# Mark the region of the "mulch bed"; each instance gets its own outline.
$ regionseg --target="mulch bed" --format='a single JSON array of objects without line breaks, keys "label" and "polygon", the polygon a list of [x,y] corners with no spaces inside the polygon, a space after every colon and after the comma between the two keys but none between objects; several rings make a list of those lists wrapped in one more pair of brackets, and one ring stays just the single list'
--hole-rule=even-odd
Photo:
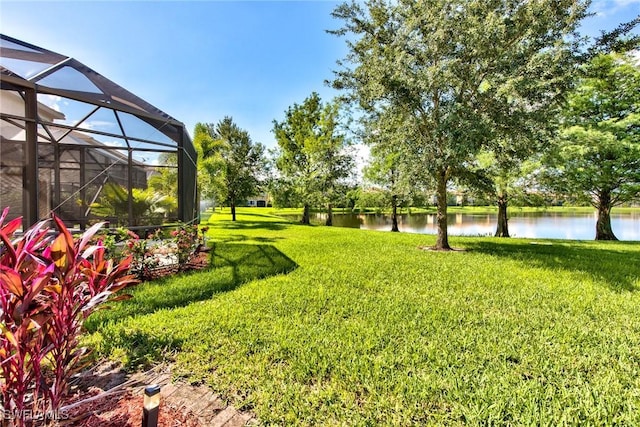
[{"label": "mulch bed", "polygon": [[197,252],[195,256],[185,265],[181,268],[177,265],[171,265],[164,267],[154,268],[148,275],[148,280],[155,280],[173,275],[181,271],[201,270],[208,267],[210,254],[208,249],[204,249]]},{"label": "mulch bed", "polygon": [[[90,427],[139,427],[142,421],[143,407],[143,397],[141,392],[135,393],[130,389],[125,388],[118,390],[111,385],[104,383],[104,379],[100,380],[90,376],[84,382],[77,385],[75,394],[68,399],[63,406],[69,405],[79,402],[83,402],[60,415],[59,426]],[[202,425],[195,414],[165,402],[161,401],[158,424],[159,427],[175,427],[179,426],[194,427],[207,427]],[[201,250],[196,255],[182,270],[177,266],[170,266],[157,269],[153,271],[150,279],[154,280],[173,275],[180,271],[199,270],[207,268],[209,264],[209,251]],[[95,400],[88,400],[94,396]],[[116,390],[111,393],[107,390]]]},{"label": "mulch bed", "polygon": [[[59,426],[96,427],[139,427],[142,421],[143,411],[143,396],[139,394],[135,395],[132,391],[128,390],[122,393],[106,395],[98,399],[84,403],[62,415],[68,419],[59,421]],[[196,416],[192,413],[165,403],[161,401],[159,412],[158,427],[165,427],[184,426],[191,427],[203,427]],[[95,387],[82,396],[82,399],[98,395],[103,391]]]}]

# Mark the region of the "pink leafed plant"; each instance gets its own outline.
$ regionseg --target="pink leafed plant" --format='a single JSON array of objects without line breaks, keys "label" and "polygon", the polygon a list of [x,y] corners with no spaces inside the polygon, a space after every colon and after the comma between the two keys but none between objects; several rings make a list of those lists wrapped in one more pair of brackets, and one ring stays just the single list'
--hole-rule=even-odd
[{"label": "pink leafed plant", "polygon": [[[88,243],[103,224],[94,225],[78,238],[74,239],[61,220],[53,215],[56,232],[52,234],[47,220],[36,224],[19,236],[14,238],[15,231],[20,227],[21,217],[4,224],[9,209],[5,209],[0,217],[0,366],[2,373],[0,384],[3,410],[15,414],[34,414],[58,410],[68,390],[70,377],[83,367],[86,351],[78,346],[84,320],[105,302],[126,298],[126,295],[114,296],[117,291],[137,282],[129,272],[131,256],[117,262],[105,258],[105,248],[101,241],[92,245]],[[24,425],[30,420],[18,415],[16,425]]]}]

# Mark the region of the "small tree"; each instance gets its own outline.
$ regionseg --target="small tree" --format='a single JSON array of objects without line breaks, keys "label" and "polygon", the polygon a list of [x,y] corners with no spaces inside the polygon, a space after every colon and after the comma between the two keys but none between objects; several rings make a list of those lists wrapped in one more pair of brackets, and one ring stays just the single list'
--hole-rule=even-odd
[{"label": "small tree", "polygon": [[636,199],[640,196],[640,90],[640,71],[629,56],[611,53],[597,55],[584,66],[582,75],[575,90],[571,93],[564,117],[564,127],[557,150],[547,160],[550,167],[549,174],[556,189],[566,194],[581,196],[597,209],[596,240],[617,240],[611,226],[610,214],[612,207]]},{"label": "small tree", "polygon": [[387,198],[388,194],[387,192],[379,188],[375,187],[370,187],[368,188],[363,188],[360,192],[358,202],[358,207],[362,210],[369,208],[375,208],[376,212],[381,211],[385,207],[389,206]]},{"label": "small tree", "polygon": [[320,198],[327,208],[327,216],[325,225],[331,226],[333,219],[333,204],[340,200],[346,191],[344,180],[351,175],[354,167],[354,161],[348,150],[348,142],[344,134],[339,132],[339,103],[335,101],[325,105],[322,111],[320,123],[320,134],[315,147],[311,147],[314,159],[318,164],[318,172]]},{"label": "small tree", "polygon": [[491,151],[479,153],[476,159],[479,169],[468,186],[483,196],[493,199],[498,207],[496,231],[494,237],[510,237],[508,225],[508,207],[513,199],[525,200],[530,195],[526,192],[530,186],[528,177],[539,167],[539,162],[533,161],[534,147],[539,146],[535,141],[531,141],[530,148],[526,149],[526,144],[520,145],[509,145],[507,140],[497,145],[509,150],[507,153],[495,149]]},{"label": "small tree", "polygon": [[327,225],[331,225],[332,217],[332,206],[337,197],[340,180],[348,177],[352,170],[353,160],[346,150],[348,142],[344,135],[339,132],[339,105],[335,102],[324,105],[317,93],[313,92],[301,105],[295,104],[285,112],[285,118],[282,122],[274,121],[274,132],[279,149],[276,155],[276,166],[284,183],[281,187],[286,188],[295,193],[295,197],[289,198],[299,200],[303,207],[302,224],[310,224],[310,206],[319,203],[327,204]]},{"label": "small tree", "polygon": [[200,138],[200,145],[203,151],[203,158],[210,161],[205,166],[212,175],[212,182],[223,182],[224,194],[225,200],[231,208],[232,220],[236,222],[236,207],[238,203],[257,193],[260,188],[260,177],[264,168],[264,148],[262,144],[253,142],[247,131],[243,130],[236,125],[231,117],[225,117],[217,125],[209,124],[205,126],[209,137],[204,136]]},{"label": "small tree", "polygon": [[[398,158],[396,154],[390,154],[382,157],[374,157],[365,171],[365,177],[369,180],[382,186],[392,210],[391,219],[392,217],[392,223],[391,232],[399,232],[397,212],[398,205],[401,198],[400,181],[398,165]],[[375,155],[373,150],[371,154]]]},{"label": "small tree", "polygon": [[197,123],[194,130],[194,137],[193,141],[198,155],[197,169],[198,179],[198,189],[201,198],[207,200],[215,200],[217,204],[223,203],[226,198],[226,189],[224,179],[224,159],[222,158],[223,142],[215,139],[211,136],[210,125],[201,123]]},{"label": "small tree", "polygon": [[398,120],[398,116],[385,111],[373,120],[365,121],[364,132],[364,141],[371,147],[369,163],[365,170],[364,178],[382,187],[387,200],[386,206],[391,206],[392,212],[392,232],[399,232],[397,210],[399,205],[408,198],[411,192],[411,186],[409,181],[411,166],[407,161],[407,156],[403,155],[403,139],[407,136],[402,127],[402,123]]}]

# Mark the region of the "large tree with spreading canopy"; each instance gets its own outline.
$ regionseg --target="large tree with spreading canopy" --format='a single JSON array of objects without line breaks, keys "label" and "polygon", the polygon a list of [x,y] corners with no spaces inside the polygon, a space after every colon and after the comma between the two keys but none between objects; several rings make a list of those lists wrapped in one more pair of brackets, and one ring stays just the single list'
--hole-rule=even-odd
[{"label": "large tree with spreading canopy", "polygon": [[345,25],[332,33],[345,37],[350,51],[336,72],[333,87],[345,90],[346,96],[361,107],[366,114],[392,108],[405,123],[406,135],[403,150],[405,160],[415,166],[415,174],[436,187],[438,234],[435,249],[450,250],[447,229],[447,186],[454,178],[467,178],[475,155],[501,136],[510,133],[524,123],[543,122],[548,116],[548,107],[558,101],[566,91],[574,65],[577,40],[575,30],[586,12],[588,0],[539,0],[524,2],[517,0],[469,1],[434,0],[400,0],[396,1],[371,0],[364,2],[343,3],[332,12]]}]

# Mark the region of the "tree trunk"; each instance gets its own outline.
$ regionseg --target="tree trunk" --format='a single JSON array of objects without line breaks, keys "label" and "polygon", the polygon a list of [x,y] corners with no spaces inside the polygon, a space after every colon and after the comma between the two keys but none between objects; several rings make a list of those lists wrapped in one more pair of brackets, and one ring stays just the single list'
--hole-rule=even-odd
[{"label": "tree trunk", "polygon": [[498,197],[497,203],[498,207],[497,229],[494,237],[503,237],[507,238],[510,237],[508,229],[508,217],[507,213],[508,201],[508,196],[506,192],[501,192]]},{"label": "tree trunk", "polygon": [[236,207],[235,202],[233,199],[231,202],[231,209],[232,217],[232,221],[236,221]]},{"label": "tree trunk", "polygon": [[611,219],[610,215],[612,207],[611,204],[611,196],[610,192],[603,192],[599,194],[598,207],[598,216],[596,226],[596,240],[618,240],[614,234],[611,225]]},{"label": "tree trunk", "polygon": [[451,250],[448,240],[447,217],[447,191],[446,184],[447,186],[446,171],[440,171],[437,176],[437,240],[434,249],[439,250]]},{"label": "tree trunk", "polygon": [[394,232],[399,232],[397,214],[397,195],[394,194],[392,197],[392,227],[391,231]]},{"label": "tree trunk", "polygon": [[333,220],[333,216],[332,205],[330,202],[327,207],[327,216],[325,224],[327,226],[332,226]]},{"label": "tree trunk", "polygon": [[308,204],[305,204],[304,206],[302,219],[301,222],[302,224],[306,225],[310,225],[310,208]]}]

